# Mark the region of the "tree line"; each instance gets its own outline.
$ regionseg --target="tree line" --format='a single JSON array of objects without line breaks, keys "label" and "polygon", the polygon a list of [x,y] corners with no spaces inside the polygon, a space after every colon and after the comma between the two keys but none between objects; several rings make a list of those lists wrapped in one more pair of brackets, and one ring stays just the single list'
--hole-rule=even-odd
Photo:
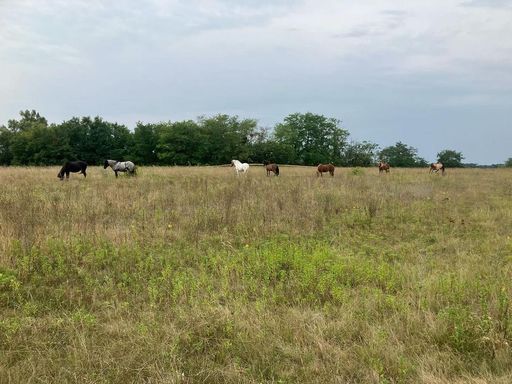
[{"label": "tree line", "polygon": [[[382,149],[375,143],[367,141],[349,141],[349,132],[342,127],[340,120],[311,113],[295,113],[287,116],[271,130],[259,127],[256,120],[221,114],[213,116],[173,122],[146,123],[138,122],[133,132],[124,125],[106,121],[100,117],[74,117],[59,124],[49,124],[47,119],[34,110],[20,111],[20,118],[7,121],[7,125],[0,126],[0,165],[49,165],[60,164],[67,160],[83,160],[92,165],[102,164],[105,159],[130,160],[142,165],[212,165],[227,164],[234,158],[244,161],[258,163],[267,160],[283,164],[313,165],[330,162],[339,166],[372,166],[380,159],[395,167],[422,167],[428,165],[426,160],[418,156],[416,148],[400,142]],[[462,166],[462,153],[452,150],[445,150],[438,153],[438,160],[450,167]]]}]

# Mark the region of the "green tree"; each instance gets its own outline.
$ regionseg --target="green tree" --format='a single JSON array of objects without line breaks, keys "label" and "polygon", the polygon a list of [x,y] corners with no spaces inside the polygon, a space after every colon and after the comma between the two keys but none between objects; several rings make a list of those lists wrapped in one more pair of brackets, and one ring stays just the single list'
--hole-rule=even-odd
[{"label": "green tree", "polygon": [[9,143],[9,151],[12,156],[12,164],[19,165],[23,165],[53,164],[57,160],[48,158],[47,152],[51,150],[50,146],[53,141],[51,137],[53,132],[49,129],[47,120],[34,110],[26,110],[20,112],[21,119],[17,120],[13,119],[8,121],[8,129],[11,133]]},{"label": "green tree", "polygon": [[80,152],[81,159],[92,165],[102,164],[105,159],[128,160],[130,147],[132,147],[131,134],[127,127],[118,124],[105,121],[99,117],[92,119],[89,117],[81,117],[79,124],[80,128],[75,130],[76,134],[83,137],[83,140],[74,152]]},{"label": "green tree", "polygon": [[370,166],[375,165],[378,145],[374,143],[364,141],[362,142],[353,142],[347,145],[344,151],[343,156],[343,165],[348,166],[353,166],[366,167]]},{"label": "green tree", "polygon": [[37,111],[33,110],[20,111],[21,120],[12,119],[8,121],[8,128],[11,132],[16,133],[26,131],[31,129],[37,126],[43,127],[47,127],[48,125],[46,118],[42,117]]},{"label": "green tree", "polygon": [[89,147],[88,142],[90,138],[88,123],[91,119],[81,119],[77,117],[74,117],[69,120],[63,122],[56,128],[60,131],[60,135],[67,137],[69,147],[67,157],[66,155],[66,160],[79,160],[90,161],[90,159],[88,147]]},{"label": "green tree", "polygon": [[195,165],[200,164],[204,161],[205,139],[202,134],[197,123],[191,120],[172,123],[163,123],[157,128],[159,133],[157,148],[157,156],[162,164],[171,165]]},{"label": "green tree", "polygon": [[423,167],[429,164],[422,158],[417,155],[417,149],[413,147],[407,145],[401,142],[397,142],[394,146],[390,146],[383,149],[379,154],[379,159],[388,163],[394,167]]},{"label": "green tree", "polygon": [[10,165],[12,161],[11,143],[12,139],[13,133],[4,126],[0,126],[0,165]]},{"label": "green tree", "polygon": [[131,150],[133,147],[133,135],[127,127],[123,125],[115,123],[108,123],[109,127],[111,130],[111,144],[110,157],[117,160],[132,160],[132,155]]},{"label": "green tree", "polygon": [[294,154],[294,150],[291,146],[277,142],[274,139],[269,129],[260,129],[253,134],[250,150],[249,161],[252,162],[261,163],[265,160],[282,164],[289,164],[293,162]]},{"label": "green tree", "polygon": [[135,128],[133,136],[133,151],[134,161],[140,164],[146,165],[155,164],[158,162],[157,150],[158,140],[157,125],[153,124],[145,124],[138,122]]},{"label": "green tree", "polygon": [[251,153],[249,158],[251,162],[261,163],[266,160],[272,162],[283,164],[289,164],[293,163],[294,155],[294,151],[292,147],[286,144],[279,143],[275,141],[271,140],[266,140],[266,141],[254,143],[251,148]]},{"label": "green tree", "polygon": [[463,165],[462,161],[464,157],[461,152],[456,152],[458,151],[452,150],[447,149],[442,151],[437,154],[437,161],[443,163],[444,167],[454,168],[458,168],[463,167]]},{"label": "green tree", "polygon": [[274,135],[276,142],[286,147],[293,149],[293,156],[290,160],[297,163],[307,165],[314,165],[325,162],[342,163],[343,151],[347,143],[348,132],[341,127],[341,121],[334,118],[328,118],[322,115],[318,115],[311,113],[295,113],[285,117],[284,122],[276,126]]},{"label": "green tree", "polygon": [[510,158],[509,158],[505,161],[504,165],[506,166],[504,167],[512,167],[512,157]]},{"label": "green tree", "polygon": [[201,134],[204,140],[202,141],[203,153],[202,162],[206,164],[223,164],[228,163],[233,159],[238,159],[242,161],[246,161],[250,154],[251,139],[255,135],[257,123],[252,119],[246,119],[240,120],[237,116],[219,115],[207,118],[205,117],[200,117],[197,123],[200,128]]}]

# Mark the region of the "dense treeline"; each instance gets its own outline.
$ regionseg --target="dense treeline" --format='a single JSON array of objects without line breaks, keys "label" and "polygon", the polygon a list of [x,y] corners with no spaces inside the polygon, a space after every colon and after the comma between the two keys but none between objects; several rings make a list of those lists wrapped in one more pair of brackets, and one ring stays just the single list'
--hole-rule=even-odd
[{"label": "dense treeline", "polygon": [[[67,160],[83,160],[92,165],[100,164],[106,159],[130,160],[143,165],[206,165],[227,164],[234,158],[244,161],[257,163],[268,160],[284,164],[315,165],[324,162],[330,162],[342,166],[372,166],[380,158],[394,166],[413,167],[427,165],[426,161],[418,156],[416,149],[399,142],[380,151],[377,144],[365,141],[361,142],[349,141],[349,132],[340,125],[342,121],[311,113],[296,113],[288,116],[272,130],[261,128],[254,119],[241,119],[237,116],[219,115],[183,121],[152,123],[138,123],[132,133],[126,126],[106,121],[99,117],[74,117],[59,124],[49,124],[46,118],[35,111],[21,111],[19,120],[9,120],[7,126],[0,126],[0,165],[48,165],[59,164]],[[456,151],[446,150],[437,154],[447,156],[454,166],[461,166],[462,154]]]}]

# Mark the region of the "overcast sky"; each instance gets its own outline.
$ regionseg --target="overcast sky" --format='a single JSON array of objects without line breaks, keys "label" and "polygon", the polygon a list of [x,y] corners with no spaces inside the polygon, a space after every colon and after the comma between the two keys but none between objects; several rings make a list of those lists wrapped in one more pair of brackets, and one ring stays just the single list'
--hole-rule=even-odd
[{"label": "overcast sky", "polygon": [[292,112],[313,112],[340,119],[355,140],[369,140],[385,146],[401,141],[418,148],[420,155],[430,161],[436,160],[436,152],[446,148],[462,151],[467,162],[500,163],[512,155],[512,0],[421,0],[415,1],[343,0],[249,0],[245,1],[225,0],[129,0],[120,2],[108,0],[0,0],[0,126],[24,109],[35,109],[55,124],[75,116],[96,116],[126,124],[132,130],[137,121],[152,122],[195,118],[200,115],[225,113],[258,119],[260,126],[271,127]]}]

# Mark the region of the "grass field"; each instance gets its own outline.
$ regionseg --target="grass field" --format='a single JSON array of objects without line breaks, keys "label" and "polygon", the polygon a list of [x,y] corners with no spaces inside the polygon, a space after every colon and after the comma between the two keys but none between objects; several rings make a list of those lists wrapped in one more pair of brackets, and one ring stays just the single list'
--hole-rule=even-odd
[{"label": "grass field", "polygon": [[236,178],[231,167],[140,168],[138,176],[114,178],[113,172],[90,166],[87,179],[73,173],[69,182],[57,180],[58,167],[41,168],[0,168],[0,383],[383,383],[512,383],[512,173],[508,170],[447,170],[447,176],[429,175],[427,169],[393,169],[389,175],[379,175],[376,169],[337,169],[335,177],[315,178],[314,168],[282,167],[280,177],[266,177],[262,167],[252,167],[247,176]]}]

